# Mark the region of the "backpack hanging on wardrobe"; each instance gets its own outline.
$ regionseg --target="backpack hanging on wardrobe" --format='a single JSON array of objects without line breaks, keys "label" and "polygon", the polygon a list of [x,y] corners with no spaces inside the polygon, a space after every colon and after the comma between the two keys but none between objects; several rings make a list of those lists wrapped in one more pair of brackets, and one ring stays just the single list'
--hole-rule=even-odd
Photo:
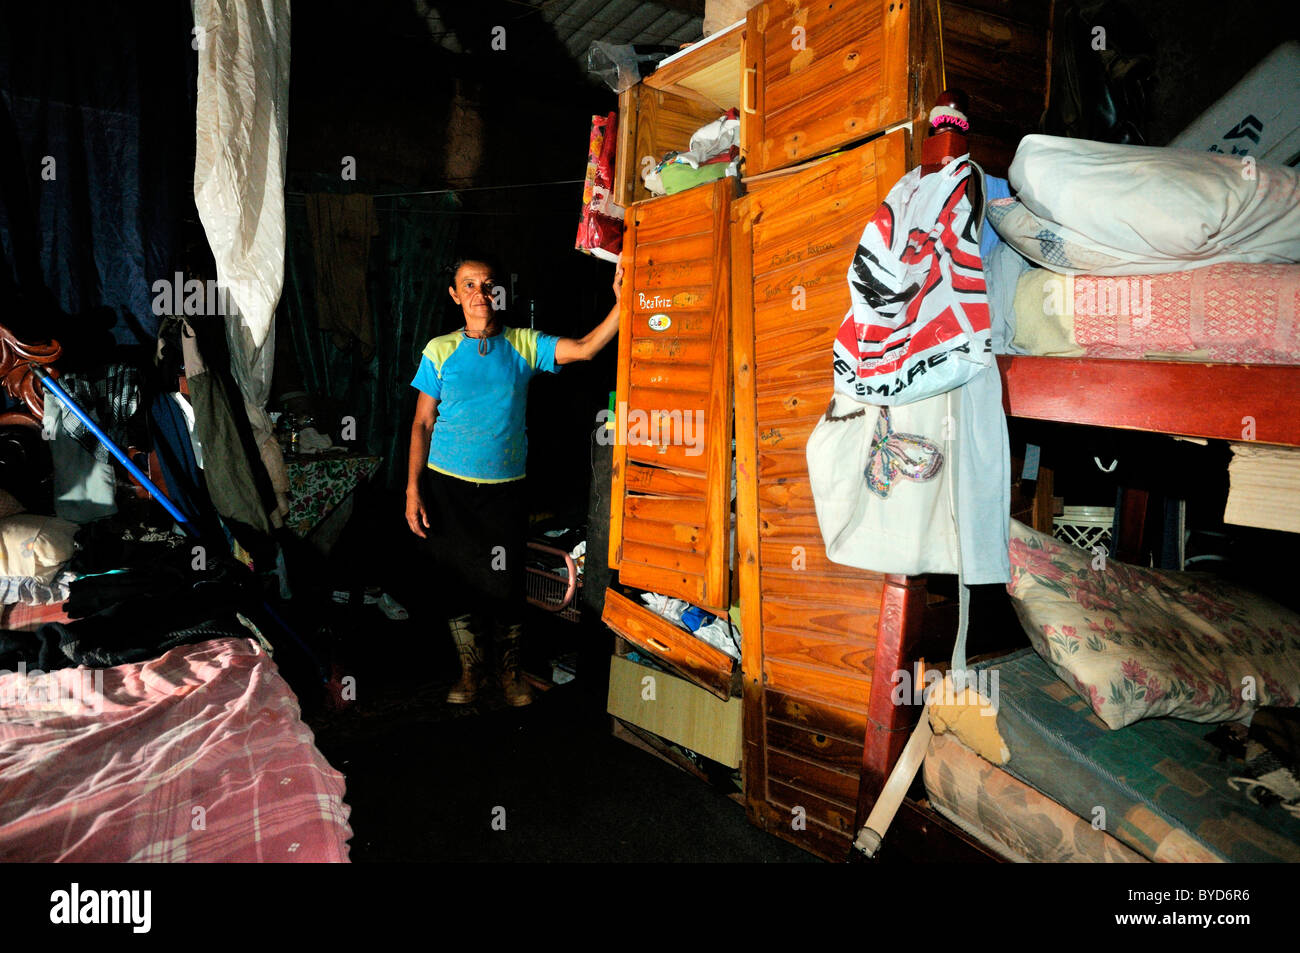
[{"label": "backpack hanging on wardrobe", "polygon": [[834,342],[834,386],[839,393],[859,402],[890,406],[911,403],[961,386],[989,365],[993,359],[987,294],[979,251],[979,233],[983,220],[985,191],[982,170],[966,155],[925,176],[915,167],[894,186],[865,229],[848,273],[852,303]]},{"label": "backpack hanging on wardrobe", "polygon": [[[956,405],[950,393],[987,368],[992,359],[989,314],[979,246],[984,204],[983,172],[967,155],[927,175],[915,167],[895,184],[866,227],[848,273],[852,303],[833,344],[835,398],[806,444],[812,494],[829,559],[888,574],[960,573],[960,557],[950,445],[957,432]],[[889,478],[885,493],[872,485],[873,470]]]},{"label": "backpack hanging on wardrobe", "polygon": [[956,403],[948,393],[896,408],[865,405],[836,394],[807,441],[806,454],[811,490],[827,557],[834,562],[876,572],[915,575],[932,573],[957,574],[960,570],[960,544],[957,528],[951,442],[956,433]]}]

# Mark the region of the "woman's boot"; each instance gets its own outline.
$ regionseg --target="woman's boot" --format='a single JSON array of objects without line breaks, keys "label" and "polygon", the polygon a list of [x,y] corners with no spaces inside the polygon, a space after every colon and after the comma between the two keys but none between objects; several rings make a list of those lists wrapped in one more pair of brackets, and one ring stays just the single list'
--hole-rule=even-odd
[{"label": "woman's boot", "polygon": [[522,623],[506,626],[497,626],[502,691],[507,704],[516,707],[528,706],[533,700],[532,687],[523,679],[520,661],[520,641],[522,630]]},{"label": "woman's boot", "polygon": [[449,690],[446,700],[449,704],[469,704],[475,700],[481,685],[483,674],[482,656],[477,637],[472,628],[470,615],[464,615],[447,621],[457,647],[462,669],[460,680]]}]

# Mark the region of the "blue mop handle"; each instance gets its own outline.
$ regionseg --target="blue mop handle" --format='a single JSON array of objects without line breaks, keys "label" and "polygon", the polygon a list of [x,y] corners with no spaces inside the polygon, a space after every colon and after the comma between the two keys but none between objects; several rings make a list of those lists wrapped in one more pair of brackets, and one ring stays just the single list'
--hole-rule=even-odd
[{"label": "blue mop handle", "polygon": [[101,443],[127,470],[142,486],[146,487],[151,494],[187,532],[194,533],[189,520],[170,500],[77,404],[55,380],[37,366],[33,364],[28,365],[32,372],[40,381],[48,393],[53,395],[85,425]]}]

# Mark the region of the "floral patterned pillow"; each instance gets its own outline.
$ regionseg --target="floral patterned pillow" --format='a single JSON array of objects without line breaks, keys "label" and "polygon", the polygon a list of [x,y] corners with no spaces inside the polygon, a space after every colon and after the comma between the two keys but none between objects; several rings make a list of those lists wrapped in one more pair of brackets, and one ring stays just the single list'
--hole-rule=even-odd
[{"label": "floral patterned pillow", "polygon": [[1300,616],[1269,600],[1208,575],[1141,568],[1083,551],[1012,520],[1010,548],[1012,603],[1036,651],[1086,700],[1101,720],[1114,730],[1147,717],[1171,716],[1201,722],[1248,720],[1259,705],[1300,705]]}]

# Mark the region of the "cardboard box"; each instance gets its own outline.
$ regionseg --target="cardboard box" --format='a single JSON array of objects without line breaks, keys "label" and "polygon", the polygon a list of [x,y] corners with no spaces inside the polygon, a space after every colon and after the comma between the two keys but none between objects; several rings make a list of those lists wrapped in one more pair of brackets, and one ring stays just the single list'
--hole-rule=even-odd
[{"label": "cardboard box", "polygon": [[1300,158],[1300,43],[1288,41],[1277,48],[1254,68],[1233,88],[1170,142],[1171,146],[1232,155],[1252,155],[1258,160],[1285,165],[1295,165]]},{"label": "cardboard box", "polygon": [[709,36],[727,27],[740,20],[744,20],[749,9],[758,4],[762,0],[706,0],[703,24],[703,35]]}]

